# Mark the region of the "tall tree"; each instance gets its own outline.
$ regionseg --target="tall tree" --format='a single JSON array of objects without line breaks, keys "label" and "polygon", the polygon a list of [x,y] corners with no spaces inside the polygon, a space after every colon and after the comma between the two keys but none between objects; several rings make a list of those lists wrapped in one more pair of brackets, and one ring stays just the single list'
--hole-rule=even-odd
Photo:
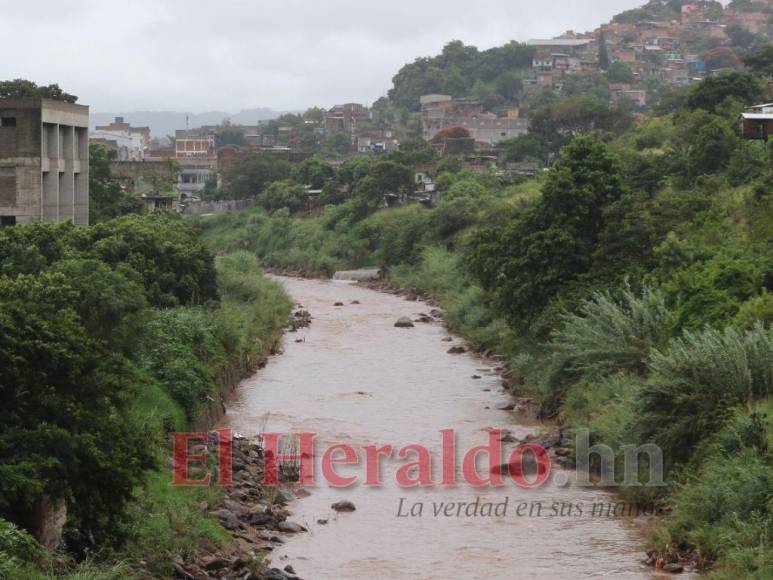
[{"label": "tall tree", "polygon": [[110,161],[114,159],[115,153],[98,144],[91,144],[89,148],[89,162],[90,166],[89,179],[89,190],[90,200],[89,211],[91,224],[102,222],[124,215],[142,213],[144,209],[143,202],[138,196],[123,190],[120,183],[111,176]]},{"label": "tall tree", "polygon": [[609,69],[611,62],[609,55],[605,32],[602,30],[599,36],[599,65],[600,69],[605,71]]},{"label": "tall tree", "polygon": [[486,289],[493,291],[511,323],[520,328],[527,328],[560,292],[590,270],[601,233],[606,227],[605,209],[621,197],[624,190],[620,165],[604,145],[591,135],[578,137],[563,150],[561,158],[552,169],[538,202],[524,211],[519,211],[508,220],[498,218],[472,235],[468,260],[472,271]]}]

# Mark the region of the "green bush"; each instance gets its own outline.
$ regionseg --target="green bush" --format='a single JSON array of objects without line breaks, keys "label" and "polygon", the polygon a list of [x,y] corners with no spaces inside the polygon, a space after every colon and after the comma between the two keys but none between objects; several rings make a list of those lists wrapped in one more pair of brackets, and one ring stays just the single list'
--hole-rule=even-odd
[{"label": "green bush", "polygon": [[734,319],[734,324],[739,327],[749,329],[760,322],[767,327],[773,326],[773,295],[765,289],[762,294],[751,299],[743,303]]},{"label": "green bush", "polygon": [[710,329],[697,333],[686,332],[683,338],[675,339],[666,350],[654,350],[650,364],[654,375],[643,390],[639,425],[645,435],[651,437],[664,450],[664,456],[669,463],[686,461],[696,449],[724,425],[729,416],[740,407],[773,393],[773,331],[759,325],[745,332],[731,328],[721,331]]},{"label": "green bush", "polygon": [[30,534],[14,525],[13,523],[0,518],[0,559],[7,558],[16,558],[25,562],[34,562],[42,559],[44,554],[44,550]]},{"label": "green bush", "polygon": [[554,334],[552,348],[570,363],[572,369],[594,376],[606,375],[618,371],[627,371],[644,374],[651,349],[663,345],[668,338],[671,325],[671,313],[667,308],[662,293],[647,287],[639,297],[630,288],[626,288],[618,298],[607,292],[595,292],[591,298],[582,302],[577,313],[566,314],[563,318],[563,327]]},{"label": "green bush", "polygon": [[711,578],[768,578],[773,570],[773,473],[773,400],[769,398],[749,409],[740,411],[718,435],[703,466],[679,486],[673,497],[674,513],[664,524],[664,537],[681,549],[697,549],[705,561],[719,560],[721,564],[711,574]]},{"label": "green bush", "polygon": [[430,214],[427,210],[418,205],[409,205],[394,209],[378,212],[359,224],[355,230],[354,235],[365,242],[377,263],[392,265],[402,263],[414,263],[418,258],[422,248],[427,239],[428,225]]}]

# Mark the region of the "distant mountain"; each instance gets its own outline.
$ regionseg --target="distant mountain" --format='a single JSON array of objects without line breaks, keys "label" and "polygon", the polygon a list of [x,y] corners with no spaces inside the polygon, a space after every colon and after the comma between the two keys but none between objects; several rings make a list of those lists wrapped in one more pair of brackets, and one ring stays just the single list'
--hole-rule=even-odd
[{"label": "distant mountain", "polygon": [[113,121],[115,117],[123,117],[125,121],[134,126],[149,126],[153,137],[163,138],[168,135],[173,135],[176,129],[186,129],[186,116],[188,127],[195,128],[206,125],[217,125],[228,119],[234,124],[254,125],[259,121],[271,120],[280,116],[284,113],[265,108],[256,108],[243,110],[235,114],[219,111],[206,112],[198,114],[174,111],[143,111],[119,113],[91,113],[91,127],[106,125]]}]

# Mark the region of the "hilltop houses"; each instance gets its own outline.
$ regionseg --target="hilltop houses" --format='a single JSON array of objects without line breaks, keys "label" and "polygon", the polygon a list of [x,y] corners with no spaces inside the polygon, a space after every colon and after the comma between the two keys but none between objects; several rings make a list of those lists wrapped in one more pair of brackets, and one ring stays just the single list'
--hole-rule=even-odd
[{"label": "hilltop houses", "polygon": [[424,95],[420,98],[422,119],[423,136],[427,141],[432,140],[443,130],[460,127],[466,130],[474,142],[489,146],[498,144],[502,141],[528,134],[528,120],[520,117],[519,109],[511,109],[500,114],[484,111],[482,104],[476,101],[467,99],[455,99],[449,95],[436,95]]}]

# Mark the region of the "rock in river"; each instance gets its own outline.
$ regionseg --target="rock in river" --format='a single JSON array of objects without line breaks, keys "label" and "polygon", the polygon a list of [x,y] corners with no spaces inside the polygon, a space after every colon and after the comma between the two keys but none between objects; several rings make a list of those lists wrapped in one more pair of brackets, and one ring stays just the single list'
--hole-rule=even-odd
[{"label": "rock in river", "polygon": [[398,328],[410,328],[414,327],[414,323],[412,321],[409,317],[400,317],[394,326]]},{"label": "rock in river", "polygon": [[343,500],[335,503],[331,505],[332,509],[338,512],[352,512],[356,510],[355,505],[350,501]]},{"label": "rock in river", "polygon": [[306,531],[304,527],[294,522],[289,521],[285,521],[279,523],[277,527],[279,531],[293,533],[298,533]]}]

